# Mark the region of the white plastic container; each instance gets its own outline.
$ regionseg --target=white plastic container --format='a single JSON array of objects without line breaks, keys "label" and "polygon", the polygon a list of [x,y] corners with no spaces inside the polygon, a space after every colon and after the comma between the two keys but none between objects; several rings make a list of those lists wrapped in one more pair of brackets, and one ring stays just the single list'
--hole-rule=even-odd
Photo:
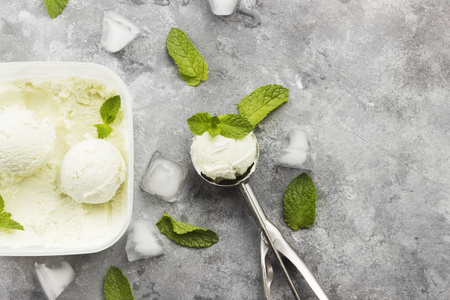
[{"label": "white plastic container", "polygon": [[105,67],[97,64],[89,63],[67,62],[19,62],[17,63],[0,63],[0,81],[9,81],[22,78],[43,78],[66,77],[78,77],[99,80],[109,86],[113,86],[121,97],[121,101],[125,116],[127,133],[125,143],[127,150],[127,162],[128,166],[126,200],[126,206],[124,209],[124,217],[120,220],[122,224],[115,226],[115,230],[106,238],[102,240],[89,243],[80,243],[75,247],[57,247],[33,246],[29,247],[15,248],[4,246],[0,246],[0,256],[43,256],[84,254],[102,251],[117,242],[127,229],[131,219],[133,202],[134,147],[133,140],[133,132],[132,103],[131,96],[125,84],[117,74]]}]

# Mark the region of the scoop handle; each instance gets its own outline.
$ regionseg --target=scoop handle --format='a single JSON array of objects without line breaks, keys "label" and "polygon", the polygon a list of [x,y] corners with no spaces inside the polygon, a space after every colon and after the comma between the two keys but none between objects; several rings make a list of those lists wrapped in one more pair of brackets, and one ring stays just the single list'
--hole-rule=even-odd
[{"label": "scoop handle", "polygon": [[241,192],[258,226],[263,232],[270,247],[274,252],[285,274],[292,291],[297,298],[295,299],[300,299],[281,259],[279,252],[280,252],[292,262],[301,273],[316,295],[321,300],[329,300],[319,283],[307,266],[282,235],[276,226],[268,220],[250,185],[246,182],[242,182],[239,186]]},{"label": "scoop handle", "polygon": [[291,290],[296,300],[301,300],[290,277],[284,264],[278,251],[270,234],[266,227],[266,223],[270,223],[267,218],[258,201],[252,189],[248,183],[244,182],[239,184],[239,188],[257,224],[260,228],[264,234],[267,241],[270,247],[276,256],[279,263],[282,268]]},{"label": "scoop handle", "polygon": [[284,238],[281,233],[276,226],[269,222],[266,225],[266,227],[273,238],[275,242],[275,246],[279,252],[280,252],[294,264],[316,295],[320,300],[330,300],[315,277],[308,267],[288,242]]},{"label": "scoop handle", "polygon": [[273,280],[274,274],[272,265],[270,260],[267,254],[270,248],[264,236],[264,232],[261,232],[260,247],[260,259],[262,275],[263,297],[264,295],[263,300],[271,300],[270,289]]}]

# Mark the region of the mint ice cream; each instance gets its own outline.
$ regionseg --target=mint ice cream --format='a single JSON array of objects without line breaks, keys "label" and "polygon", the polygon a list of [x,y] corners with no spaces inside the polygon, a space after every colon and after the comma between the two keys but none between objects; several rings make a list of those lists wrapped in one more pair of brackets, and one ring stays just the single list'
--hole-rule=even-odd
[{"label": "mint ice cream", "polygon": [[195,168],[199,174],[202,174],[216,182],[224,180],[232,180],[244,174],[248,169],[258,158],[258,147],[256,138],[253,132],[240,139],[227,138],[220,135],[213,137],[206,131],[203,135],[194,137],[191,147],[191,157]]}]

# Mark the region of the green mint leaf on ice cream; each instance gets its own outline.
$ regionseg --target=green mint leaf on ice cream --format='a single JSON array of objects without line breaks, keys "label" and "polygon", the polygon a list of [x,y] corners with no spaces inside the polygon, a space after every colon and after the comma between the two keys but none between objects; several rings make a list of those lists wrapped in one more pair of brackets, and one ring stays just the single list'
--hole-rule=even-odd
[{"label": "green mint leaf on ice cream", "polygon": [[109,126],[116,118],[121,106],[121,99],[120,95],[116,95],[106,100],[102,105],[100,109],[100,114],[104,124],[96,124],[93,126],[97,128],[98,139],[104,139],[110,135],[113,130],[111,126]]},{"label": "green mint leaf on ice cream", "polygon": [[220,130],[220,134],[225,137],[230,138],[240,139],[248,135],[255,127],[246,119],[239,115],[235,114],[226,114],[218,116],[220,123],[216,126],[218,126]]},{"label": "green mint leaf on ice cream", "polygon": [[206,81],[208,72],[207,65],[202,55],[197,50],[184,32],[177,28],[171,28],[171,29],[167,37],[166,44],[169,55],[173,58],[178,67],[182,79],[185,80],[188,85],[197,86],[202,81]]},{"label": "green mint leaf on ice cream", "polygon": [[260,122],[273,110],[288,100],[289,96],[289,90],[282,86],[273,84],[260,87],[254,91],[249,95],[245,96],[238,105],[239,113],[241,116],[245,118],[254,126]]},{"label": "green mint leaf on ice cream", "polygon": [[104,283],[104,295],[106,300],[134,300],[129,281],[120,269],[116,267],[110,267],[106,275]]},{"label": "green mint leaf on ice cream", "polygon": [[100,112],[104,124],[111,124],[115,119],[118,113],[121,106],[121,98],[118,94],[106,100],[101,107]]},{"label": "green mint leaf on ice cream", "polygon": [[45,2],[46,8],[48,13],[52,19],[55,18],[61,14],[69,1],[70,0],[45,0]]},{"label": "green mint leaf on ice cream", "polygon": [[316,190],[313,181],[307,174],[303,173],[292,180],[289,185],[284,195],[284,212],[285,220],[288,226],[293,229],[296,230],[300,228],[308,228],[312,226],[315,218],[316,198]]},{"label": "green mint leaf on ice cream", "polygon": [[229,138],[239,139],[244,137],[248,135],[254,128],[254,127],[251,123],[241,116],[236,114],[227,114],[216,116],[211,117],[210,113],[197,113],[189,118],[187,122],[192,132],[197,135],[201,135],[207,131],[212,137],[219,135]]},{"label": "green mint leaf on ice cream", "polygon": [[189,118],[187,121],[191,131],[196,135],[201,135],[205,132],[208,131],[211,126],[212,121],[211,119],[211,115],[208,113],[197,113]]},{"label": "green mint leaf on ice cream", "polygon": [[179,244],[183,246],[190,247],[199,248],[208,247],[219,241],[219,239],[216,233],[208,229],[206,229],[193,225],[175,220],[165,212],[164,213],[160,220],[156,224],[161,233],[165,235],[170,239]]},{"label": "green mint leaf on ice cream", "polygon": [[97,124],[95,125],[94,125],[97,129],[98,138],[100,139],[104,139],[108,136],[110,135],[113,130],[111,126],[104,124]]},{"label": "green mint leaf on ice cream", "polygon": [[4,209],[4,201],[2,197],[0,195],[0,228],[13,229],[20,230],[24,230],[23,226],[19,223],[11,219],[11,214],[3,211]]},{"label": "green mint leaf on ice cream", "polygon": [[229,138],[239,139],[244,137],[250,133],[258,123],[262,120],[273,110],[289,99],[289,90],[280,85],[273,84],[260,87],[250,94],[243,98],[238,105],[239,111],[239,115],[235,114],[227,114],[211,117],[210,113],[198,113],[190,117],[187,121],[191,131],[196,135],[201,135],[207,131],[213,137],[219,135]]}]

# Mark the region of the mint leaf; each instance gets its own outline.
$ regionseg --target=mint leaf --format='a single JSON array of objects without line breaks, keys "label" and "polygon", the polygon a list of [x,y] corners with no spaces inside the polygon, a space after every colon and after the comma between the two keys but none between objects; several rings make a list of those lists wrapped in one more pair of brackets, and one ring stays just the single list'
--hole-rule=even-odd
[{"label": "mint leaf", "polygon": [[211,125],[211,115],[208,113],[198,113],[194,115],[187,119],[187,122],[191,131],[192,132],[196,135],[201,135],[209,129]]},{"label": "mint leaf", "polygon": [[112,266],[108,271],[105,278],[104,283],[104,295],[106,300],[134,300],[129,282],[127,278],[119,268]]},{"label": "mint leaf", "polygon": [[166,44],[169,55],[173,58],[178,67],[182,79],[185,80],[188,85],[197,86],[202,81],[206,81],[208,72],[207,65],[202,55],[198,51],[183,31],[177,28],[171,28],[171,29],[167,37]]},{"label": "mint leaf", "polygon": [[115,119],[120,108],[121,104],[121,99],[120,95],[116,95],[106,100],[102,105],[100,109],[100,113],[104,124],[111,124]]},{"label": "mint leaf", "polygon": [[239,115],[235,114],[225,114],[218,117],[221,122],[217,125],[220,130],[220,134],[225,137],[230,138],[239,139],[244,137],[248,135],[255,127],[246,119]]},{"label": "mint leaf", "polygon": [[197,135],[201,135],[207,131],[213,137],[219,135],[229,138],[239,139],[244,137],[250,133],[254,128],[254,127],[251,123],[241,116],[236,114],[226,114],[218,116],[211,117],[210,113],[197,113],[189,118],[187,121],[191,131]]},{"label": "mint leaf", "polygon": [[2,197],[0,195],[0,228],[23,230],[24,230],[23,226],[19,223],[11,219],[11,214],[7,212],[3,212],[4,208],[4,201]]},{"label": "mint leaf", "polygon": [[120,95],[116,95],[106,100],[102,105],[100,109],[100,114],[104,124],[96,124],[93,126],[97,128],[98,139],[103,139],[110,135],[113,129],[110,125],[116,118],[121,106],[121,99]]},{"label": "mint leaf", "polygon": [[11,214],[6,212],[2,212],[1,214],[0,212],[0,228],[14,229],[19,230],[24,230],[23,226],[19,223],[11,219]]},{"label": "mint leaf", "polygon": [[98,139],[104,139],[108,136],[110,135],[113,130],[109,125],[103,124],[96,124],[93,126],[97,128]]},{"label": "mint leaf", "polygon": [[254,126],[264,119],[270,112],[288,100],[289,96],[289,90],[282,86],[273,84],[260,87],[254,91],[249,95],[245,96],[238,105],[239,114],[248,120]]},{"label": "mint leaf", "polygon": [[311,227],[315,219],[316,195],[316,190],[313,181],[307,174],[303,173],[292,180],[289,185],[284,195],[284,212],[285,220],[288,226],[293,229],[296,230],[300,228],[307,228]]},{"label": "mint leaf", "polygon": [[221,133],[219,126],[220,122],[220,120],[218,116],[213,116],[211,119],[211,124],[209,128],[208,127],[208,132],[213,138]]},{"label": "mint leaf", "polygon": [[211,230],[202,228],[197,226],[175,220],[165,212],[164,213],[160,220],[156,224],[162,234],[166,235],[170,239],[179,244],[183,246],[190,247],[199,248],[208,247],[219,241],[217,234]]},{"label": "mint leaf", "polygon": [[70,0],[45,0],[46,8],[51,18],[53,19],[60,15],[63,11],[69,1]]}]

